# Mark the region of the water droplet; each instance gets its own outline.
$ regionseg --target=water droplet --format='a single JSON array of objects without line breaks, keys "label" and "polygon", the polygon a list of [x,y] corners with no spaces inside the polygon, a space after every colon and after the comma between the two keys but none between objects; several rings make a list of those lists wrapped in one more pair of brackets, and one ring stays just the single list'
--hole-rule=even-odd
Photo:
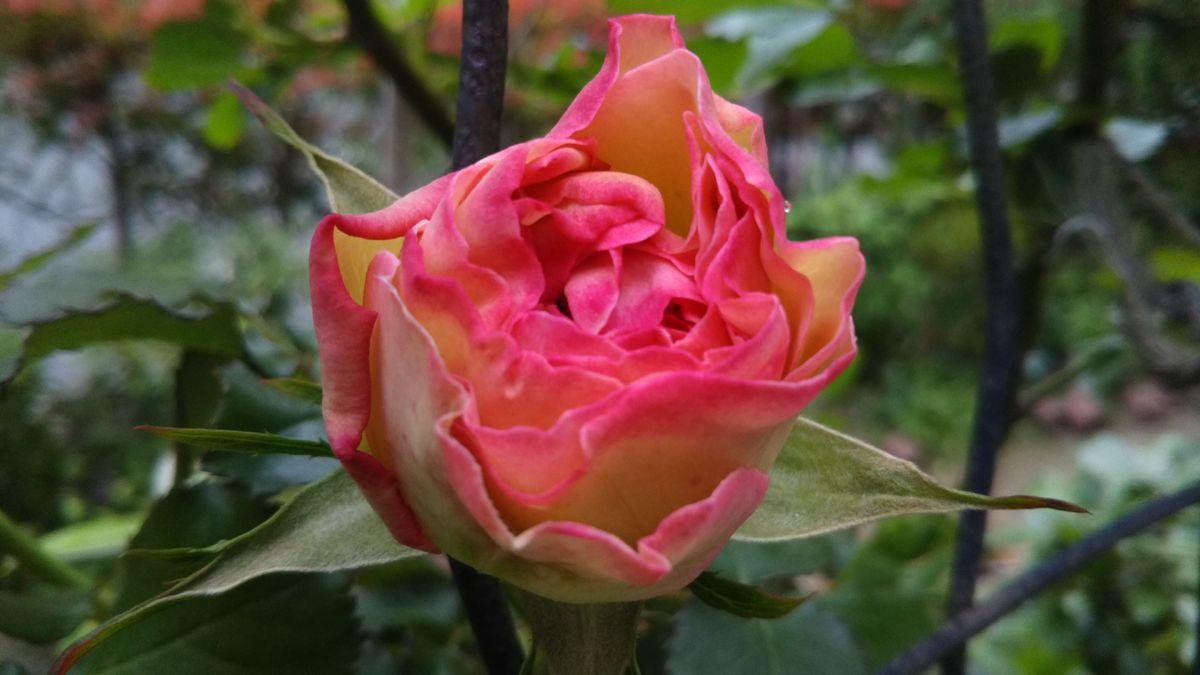
[{"label": "water droplet", "polygon": [[784,202],[784,210],[785,214],[790,213],[792,209],[792,205],[790,201],[786,200]]}]

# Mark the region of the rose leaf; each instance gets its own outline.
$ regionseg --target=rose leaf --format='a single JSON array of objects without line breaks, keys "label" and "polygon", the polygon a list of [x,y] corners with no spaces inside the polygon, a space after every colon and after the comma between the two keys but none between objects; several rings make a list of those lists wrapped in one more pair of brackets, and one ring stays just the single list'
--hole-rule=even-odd
[{"label": "rose leaf", "polygon": [[[271,617],[259,617],[243,622],[238,618],[251,613],[255,603],[272,603],[277,596],[290,597],[292,587],[306,586],[314,576],[285,576],[278,573],[327,572],[357,569],[389,563],[421,554],[396,543],[347,474],[339,470],[299,491],[295,497],[259,526],[237,537],[203,549],[156,552],[130,552],[134,555],[198,556],[215,555],[212,561],[162,595],[114,617],[62,653],[54,673],[64,673],[88,659],[89,652],[97,649],[99,654],[126,653],[121,645],[147,644],[147,640],[168,638],[157,633],[175,625],[181,634],[207,630],[205,621],[191,618],[227,614],[238,620],[238,625],[251,634],[255,620],[271,625]],[[109,649],[106,644],[115,640],[116,647]]]},{"label": "rose leaf", "polygon": [[806,537],[886,517],[911,513],[941,513],[969,508],[986,509],[1021,509],[1044,508],[1075,512],[1087,512],[1080,507],[1065,501],[1022,495],[998,497],[980,495],[943,487],[910,462],[897,458],[860,441],[801,417],[797,422],[771,472],[771,483],[762,505],[739,530],[735,537],[746,541],[770,541]]},{"label": "rose leaf", "polygon": [[379,210],[395,202],[399,198],[393,192],[359,169],[323,151],[306,141],[290,127],[284,119],[251,91],[238,83],[231,82],[230,87],[250,112],[256,116],[265,127],[279,138],[304,154],[311,168],[324,184],[332,211],[345,214],[360,214]]},{"label": "rose leaf", "polygon": [[328,445],[324,441],[298,439],[270,433],[220,429],[181,428],[144,425],[135,428],[160,437],[180,443],[209,449],[259,454],[279,454],[315,457],[330,457],[332,453]]}]

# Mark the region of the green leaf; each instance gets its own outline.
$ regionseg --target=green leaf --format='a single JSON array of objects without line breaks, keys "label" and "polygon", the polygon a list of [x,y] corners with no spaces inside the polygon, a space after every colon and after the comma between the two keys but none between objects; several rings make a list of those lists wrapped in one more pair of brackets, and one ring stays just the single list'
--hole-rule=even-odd
[{"label": "green leaf", "polygon": [[0,325],[0,389],[7,378],[16,372],[20,361],[23,343],[28,331],[22,329],[9,327]]},{"label": "green leaf", "polygon": [[257,579],[230,592],[212,597],[175,596],[143,606],[127,619],[110,622],[64,651],[51,673],[77,675],[140,675],[148,673],[170,673],[174,675],[217,675],[318,673],[350,675],[359,649],[358,627],[354,615],[354,605],[343,580],[329,575],[302,575],[290,574]]},{"label": "green leaf", "polygon": [[365,630],[373,632],[401,630],[415,626],[434,627],[450,631],[462,617],[463,611],[459,596],[448,571],[437,566],[435,558],[425,556],[409,558],[390,564],[373,567],[355,575],[355,592],[359,615]]},{"label": "green leaf", "polygon": [[241,138],[245,128],[245,118],[242,107],[236,96],[229,92],[223,92],[213,100],[208,109],[203,129],[204,138],[212,147],[223,150],[227,150],[233,148]]},{"label": "green leaf", "polygon": [[[273,512],[264,502],[254,499],[247,490],[233,484],[216,481],[206,481],[175,488],[155,503],[138,532],[129,543],[129,549],[169,549],[205,547],[237,537],[265,521]],[[125,555],[118,563],[118,593],[113,609],[120,612],[161,594],[183,579],[195,573],[206,560],[200,559],[155,559]]]},{"label": "green leaf", "polygon": [[19,277],[34,271],[59,255],[69,250],[92,234],[100,224],[94,222],[81,225],[75,228],[61,240],[47,248],[26,258],[9,270],[0,271],[0,292]]},{"label": "green leaf", "polygon": [[874,65],[867,72],[884,86],[892,90],[918,96],[950,109],[954,109],[962,106],[962,93],[959,78],[955,70],[948,66],[940,64],[908,63]]},{"label": "green leaf", "polygon": [[837,617],[814,602],[805,605],[783,618],[772,620],[739,618],[692,600],[676,616],[676,628],[668,646],[669,656],[666,670],[674,675],[795,675],[859,675],[867,672],[863,659],[850,633]]},{"label": "green leaf", "polygon": [[802,78],[809,78],[845,69],[855,64],[859,59],[859,52],[849,29],[839,23],[831,23],[817,35],[796,49],[789,60],[792,64],[787,69],[787,73]]},{"label": "green leaf", "polygon": [[1056,16],[1035,16],[1033,17],[1007,17],[999,20],[990,32],[990,50],[995,52],[1019,45],[1032,45],[1040,54],[1040,69],[1044,72],[1054,67],[1061,53],[1063,40],[1062,21]]},{"label": "green leaf", "polygon": [[1080,507],[1065,501],[1029,496],[990,497],[942,487],[911,463],[897,458],[850,437],[806,419],[799,419],[771,472],[771,483],[763,503],[734,536],[744,540],[776,540],[806,537],[886,517],[911,513],[933,513],[954,511],[966,508],[1014,509],[1048,508],[1076,512],[1086,512]]},{"label": "green leaf", "polygon": [[279,392],[286,394],[294,398],[318,405],[322,404],[322,388],[320,384],[306,379],[294,378],[275,378],[264,380],[263,383]]},{"label": "green leaf", "polygon": [[[296,578],[279,573],[300,572],[333,572],[386,564],[421,554],[397,543],[361,495],[352,479],[340,470],[298,492],[295,497],[261,525],[233,539],[202,549],[177,549],[159,557],[182,560],[215,553],[216,557],[198,572],[178,584],[166,594],[122,613],[70,648],[61,658],[55,673],[64,673],[76,662],[94,664],[79,673],[94,672],[91,668],[117,668],[140,643],[159,665],[159,647],[198,638],[216,642],[231,638],[202,637],[209,634],[234,635],[241,631],[250,634],[245,643],[278,638],[260,636],[255,621],[274,627],[296,617],[259,614],[253,607],[273,604],[280,593],[298,599],[305,593],[288,590],[316,582],[280,580]],[[313,672],[313,663],[300,668],[294,659],[283,657],[273,661],[274,645],[263,645],[262,671],[245,666],[251,672]],[[224,672],[202,657],[196,671],[153,668],[141,671],[117,669],[105,673],[145,672],[200,673]],[[308,633],[307,639],[320,645],[343,645],[350,641],[330,635]],[[235,619],[235,630],[226,633],[227,620],[215,618],[225,613]],[[241,664],[249,651],[221,657]],[[170,647],[161,657],[179,657]],[[272,612],[294,611],[277,606]]]},{"label": "green leaf", "polygon": [[138,530],[144,519],[144,514],[140,513],[107,515],[76,523],[43,535],[40,540],[43,548],[50,554],[69,563],[79,562],[113,557],[126,547],[129,540]]},{"label": "green leaf", "polygon": [[259,454],[281,454],[314,457],[333,456],[326,442],[291,438],[270,433],[215,429],[178,428],[142,425],[135,428],[180,443],[211,449]]},{"label": "green leaf", "polygon": [[728,94],[735,83],[735,79],[746,58],[747,48],[744,42],[738,41],[733,42],[718,38],[701,36],[689,39],[687,43],[689,49],[699,57],[704,66],[712,87],[717,93]]},{"label": "green leaf", "polygon": [[789,6],[773,6],[764,8],[736,9],[711,20],[706,27],[706,35],[733,41],[746,39],[748,44],[748,54],[738,78],[744,86],[757,84],[772,70],[792,60],[795,51],[817,39],[833,24],[834,18],[831,12],[823,9]]},{"label": "green leaf", "polygon": [[4,383],[32,363],[58,350],[72,350],[103,342],[144,339],[165,341],[196,350],[233,357],[241,355],[242,344],[237,315],[232,306],[225,304],[207,303],[208,312],[196,315],[185,315],[169,310],[154,302],[121,294],[107,306],[93,310],[76,310],[62,316],[33,324],[22,345],[22,353],[11,373],[0,373],[0,383]]},{"label": "green leaf", "polygon": [[254,494],[260,496],[275,495],[286,489],[315,482],[340,469],[340,464],[334,457],[310,457],[295,455],[259,455],[225,452],[211,452],[205,454],[200,462],[203,470],[209,473],[227,478],[245,486]]},{"label": "green leaf", "polygon": [[750,584],[755,584],[774,579],[837,569],[849,556],[855,547],[855,539],[852,532],[841,531],[814,537],[766,542],[730,541],[708,569],[727,578]]},{"label": "green leaf", "polygon": [[220,409],[212,427],[217,428],[251,431],[266,431],[280,433],[302,423],[320,418],[320,410],[308,403],[282,393],[275,388],[265,384],[261,378],[237,363],[224,370],[226,392]]},{"label": "green leaf", "polygon": [[944,515],[881,521],[870,538],[859,546],[851,560],[838,571],[834,589],[814,601],[837,614],[851,631],[869,668],[876,670],[917,640],[934,630],[944,618],[945,591],[954,537],[954,519]]},{"label": "green leaf", "polygon": [[1160,247],[1151,252],[1151,265],[1157,279],[1164,282],[1173,282],[1194,281],[1200,278],[1200,253],[1181,247]]},{"label": "green leaf", "polygon": [[246,37],[234,27],[232,12],[222,2],[207,2],[204,16],[198,20],[166,23],[153,33],[144,78],[152,87],[163,90],[178,90],[216,84],[239,74],[242,69],[242,59],[246,44]]},{"label": "green leaf", "polygon": [[381,209],[395,202],[398,198],[394,193],[360,170],[328,154],[304,140],[274,111],[251,91],[238,83],[230,82],[230,88],[248,110],[255,115],[269,131],[304,154],[313,170],[324,184],[332,210],[339,213],[352,214],[367,213]]},{"label": "green leaf", "polygon": [[229,362],[229,357],[186,348],[183,353],[176,374],[175,392],[176,404],[176,422],[188,426],[205,426],[211,424],[221,403],[225,388],[221,370]]},{"label": "green leaf", "polygon": [[758,587],[723,578],[711,572],[704,572],[688,586],[695,597],[706,605],[733,615],[745,618],[773,619],[785,616],[802,604],[808,598],[784,596],[770,593]]},{"label": "green leaf", "polygon": [[36,590],[20,594],[0,589],[0,633],[38,644],[52,642],[67,636],[88,617],[91,609],[91,602],[87,591],[67,590],[46,591]]},{"label": "green leaf", "polygon": [[846,72],[826,75],[822,77],[803,79],[791,99],[794,104],[804,107],[854,102],[877,94],[883,89],[878,82],[855,73]]},{"label": "green leaf", "polygon": [[255,577],[277,572],[341,571],[379,565],[421,554],[397,543],[360,493],[354,481],[344,471],[338,471],[302,490],[269,519],[254,529],[233,539],[205,549],[176,551],[175,554],[215,553],[219,556],[198,573],[171,590],[171,595],[201,595],[223,592]]},{"label": "green leaf", "polygon": [[694,23],[706,20],[721,12],[754,5],[769,4],[778,0],[706,0],[702,2],[679,2],[679,0],[606,0],[607,11],[611,16],[641,13],[673,15],[682,24]]}]

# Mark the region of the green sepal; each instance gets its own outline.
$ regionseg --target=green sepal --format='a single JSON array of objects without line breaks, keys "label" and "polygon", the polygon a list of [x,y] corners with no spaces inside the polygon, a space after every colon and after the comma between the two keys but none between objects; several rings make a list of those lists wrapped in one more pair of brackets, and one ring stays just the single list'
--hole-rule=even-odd
[{"label": "green sepal", "polygon": [[809,598],[786,596],[770,593],[756,586],[724,578],[712,572],[704,572],[687,587],[698,600],[709,606],[740,617],[749,618],[771,619],[783,617],[805,602]]}]

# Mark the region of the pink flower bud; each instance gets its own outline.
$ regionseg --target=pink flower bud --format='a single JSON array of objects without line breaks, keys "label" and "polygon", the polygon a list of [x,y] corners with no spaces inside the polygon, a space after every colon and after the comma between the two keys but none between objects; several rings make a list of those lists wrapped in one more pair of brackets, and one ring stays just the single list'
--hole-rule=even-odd
[{"label": "pink flower bud", "polygon": [[837,238],[797,243],[785,239],[784,202],[768,171],[760,117],[713,94],[700,60],[688,51],[669,17],[631,16],[612,21],[607,61],[546,137],[511,147],[407,195],[386,209],[366,215],[331,215],[320,224],[311,247],[311,285],[325,391],[324,413],[331,445],[400,542],[430,551],[440,550],[540,595],[569,602],[637,600],[680,588],[700,573],[764,497],[769,470],[798,413],[853,359],[856,349],[850,310],[865,267],[855,239]]}]

